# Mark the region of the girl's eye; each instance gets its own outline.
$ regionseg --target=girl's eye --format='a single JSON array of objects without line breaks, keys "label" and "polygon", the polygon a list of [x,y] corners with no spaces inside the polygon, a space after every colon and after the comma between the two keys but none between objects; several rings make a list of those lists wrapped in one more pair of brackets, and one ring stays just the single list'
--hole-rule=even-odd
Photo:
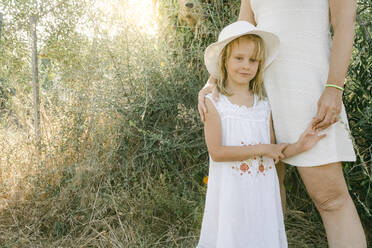
[{"label": "girl's eye", "polygon": [[236,57],[237,60],[242,60],[244,58],[240,57]]},{"label": "girl's eye", "polygon": [[251,58],[250,60],[251,62],[255,62],[259,60]]}]

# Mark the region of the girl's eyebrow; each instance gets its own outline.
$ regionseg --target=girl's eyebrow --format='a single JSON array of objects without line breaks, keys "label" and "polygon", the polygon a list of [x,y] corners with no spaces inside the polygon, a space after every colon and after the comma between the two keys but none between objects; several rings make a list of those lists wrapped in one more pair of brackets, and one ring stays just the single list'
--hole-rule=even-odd
[{"label": "girl's eyebrow", "polygon": [[242,53],[237,53],[232,55],[236,56],[246,56],[246,54]]}]

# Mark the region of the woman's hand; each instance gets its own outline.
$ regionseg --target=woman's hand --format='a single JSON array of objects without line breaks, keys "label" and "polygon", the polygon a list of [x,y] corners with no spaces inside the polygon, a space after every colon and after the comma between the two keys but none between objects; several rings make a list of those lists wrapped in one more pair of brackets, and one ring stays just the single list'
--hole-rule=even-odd
[{"label": "woman's hand", "polygon": [[283,153],[283,150],[289,145],[286,143],[282,143],[280,144],[269,144],[265,145],[263,153],[263,155],[269,157],[273,159],[275,164],[276,164],[282,159],[285,157]]},{"label": "woman's hand", "polygon": [[342,91],[336,88],[326,87],[323,92],[318,102],[318,108],[316,116],[313,119],[311,124],[314,130],[323,130],[327,128],[331,125],[339,120],[339,115],[341,111],[342,105]]},{"label": "woman's hand", "polygon": [[210,76],[205,86],[199,91],[198,98],[198,108],[201,119],[204,124],[205,120],[205,113],[207,113],[207,108],[205,102],[205,96],[210,93],[213,93],[213,98],[216,100],[218,100],[218,91],[216,85],[216,81],[217,81],[214,77]]},{"label": "woman's hand", "polygon": [[297,145],[300,152],[303,152],[308,150],[314,147],[319,141],[320,140],[326,136],[326,134],[319,135],[319,130],[317,130],[313,129],[311,125],[301,134],[301,135],[298,141],[297,141],[295,145]]}]

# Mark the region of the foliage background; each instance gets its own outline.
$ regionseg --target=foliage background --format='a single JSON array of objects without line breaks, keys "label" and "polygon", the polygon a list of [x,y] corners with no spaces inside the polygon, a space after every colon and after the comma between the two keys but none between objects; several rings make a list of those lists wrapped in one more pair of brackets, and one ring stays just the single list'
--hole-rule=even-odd
[{"label": "foliage background", "polygon": [[[5,14],[0,42],[0,234],[0,247],[194,247],[197,243],[203,211],[206,188],[202,180],[208,173],[208,159],[203,137],[203,127],[197,112],[197,93],[208,77],[203,65],[203,53],[206,46],[215,41],[220,29],[237,18],[240,1],[202,1],[203,19],[197,38],[191,28],[181,23],[177,17],[180,10],[176,0],[158,0],[157,18],[158,36],[149,35],[136,25],[136,19],[130,8],[130,0],[111,0],[112,9],[95,9],[95,4],[101,1],[56,0],[34,1],[28,0],[18,1],[2,0],[0,10]],[[356,30],[352,61],[348,73],[344,102],[347,109],[358,161],[344,164],[344,173],[352,196],[362,220],[370,245],[372,237],[371,148],[372,127],[371,32],[371,2],[359,0]],[[286,228],[290,247],[327,247],[326,240],[320,217],[310,200],[295,168],[287,167],[286,183],[288,210]],[[42,142],[39,150],[34,141],[29,34],[29,16],[39,14],[39,60],[41,92],[41,124]],[[92,36],[84,34],[83,30],[91,30]]]}]

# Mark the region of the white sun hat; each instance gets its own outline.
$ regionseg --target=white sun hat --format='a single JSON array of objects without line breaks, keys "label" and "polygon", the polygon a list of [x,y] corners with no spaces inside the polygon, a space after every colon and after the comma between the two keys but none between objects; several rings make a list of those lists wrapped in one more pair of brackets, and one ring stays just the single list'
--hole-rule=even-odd
[{"label": "white sun hat", "polygon": [[241,36],[248,34],[254,34],[259,36],[263,39],[265,48],[265,62],[262,69],[264,69],[272,62],[277,55],[279,50],[280,41],[278,36],[273,33],[259,29],[250,23],[246,21],[237,21],[223,28],[218,37],[218,41],[208,46],[205,51],[204,55],[204,59],[206,67],[209,73],[214,77],[218,79],[219,78],[218,67],[218,63],[220,54],[225,46],[230,42],[235,39]]}]

